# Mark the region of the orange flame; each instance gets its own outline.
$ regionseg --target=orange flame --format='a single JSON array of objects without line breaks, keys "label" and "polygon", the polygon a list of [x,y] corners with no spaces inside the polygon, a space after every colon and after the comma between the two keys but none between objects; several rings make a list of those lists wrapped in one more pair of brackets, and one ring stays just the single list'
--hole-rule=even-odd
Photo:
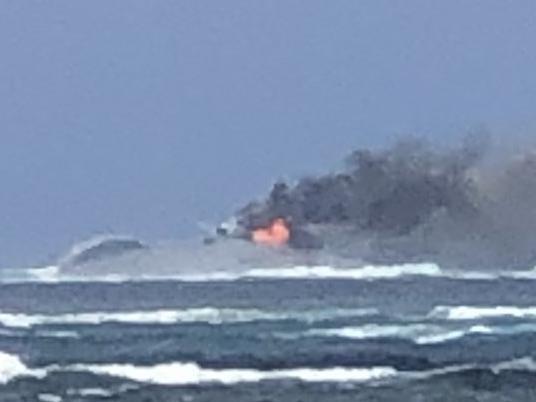
[{"label": "orange flame", "polygon": [[252,231],[252,237],[253,241],[258,244],[268,246],[276,246],[276,247],[285,245],[289,241],[290,235],[290,231],[284,219],[280,218],[274,220],[271,225],[267,228],[262,228]]}]

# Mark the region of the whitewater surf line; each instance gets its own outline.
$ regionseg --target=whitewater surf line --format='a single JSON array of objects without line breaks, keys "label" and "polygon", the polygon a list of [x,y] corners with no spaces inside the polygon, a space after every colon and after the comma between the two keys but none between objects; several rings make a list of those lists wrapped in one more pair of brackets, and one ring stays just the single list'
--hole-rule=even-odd
[{"label": "whitewater surf line", "polygon": [[266,279],[302,279],[311,280],[334,279],[361,280],[386,280],[407,277],[420,277],[443,278],[457,280],[492,280],[510,278],[536,279],[536,270],[498,273],[479,271],[466,271],[444,270],[434,263],[421,263],[423,264],[381,265],[368,265],[360,267],[306,266],[256,268],[237,272],[227,271],[214,271],[199,273],[157,274],[132,274],[121,272],[112,272],[99,276],[88,273],[78,273],[74,275],[61,269],[57,266],[51,266],[42,268],[20,269],[6,269],[0,270],[0,283],[8,284],[25,283],[52,283],[92,282],[113,283],[163,281],[192,282],[209,282]]},{"label": "whitewater surf line", "polygon": [[389,280],[406,277],[419,277],[440,278],[464,281],[489,281],[505,279],[518,280],[536,280],[536,268],[527,270],[509,271],[480,271],[446,270],[433,263],[419,263],[415,264],[387,265],[367,265],[360,267],[338,267],[323,265],[254,268],[237,272],[218,270],[200,273],[171,273],[133,274],[126,272],[112,272],[102,275],[92,275],[88,272],[73,274],[56,266],[50,266],[41,268],[19,269],[0,269],[0,284],[35,283],[76,283],[81,282],[112,283],[170,281],[183,282],[227,282],[243,280],[281,279],[288,280],[296,279],[311,280],[333,279],[370,281]]},{"label": "whitewater surf line", "polygon": [[216,325],[230,323],[239,323],[263,321],[275,321],[292,320],[310,323],[332,319],[371,316],[378,315],[378,310],[370,308],[357,308],[353,309],[333,308],[313,310],[293,311],[267,311],[255,309],[242,309],[204,307],[200,308],[176,309],[167,309],[143,311],[108,312],[89,312],[53,315],[14,313],[5,313],[0,311],[0,324],[5,327],[18,328],[29,328],[41,325],[97,325],[105,323],[144,324],[157,324],[166,325],[184,323],[204,323]]},{"label": "whitewater surf line", "polygon": [[536,306],[527,306],[523,307],[515,306],[437,306],[430,312],[429,317],[432,318],[450,320],[454,321],[473,320],[491,318],[511,317],[512,318],[536,318]]},{"label": "whitewater surf line", "polygon": [[260,370],[239,368],[223,369],[206,369],[193,362],[175,362],[144,366],[140,366],[129,364],[73,364],[65,366],[54,365],[42,368],[28,368],[17,355],[0,352],[0,384],[6,384],[15,379],[25,377],[30,377],[42,379],[51,373],[60,373],[75,372],[121,378],[140,383],[170,386],[216,384],[233,385],[243,383],[255,383],[263,381],[291,380],[307,383],[365,383],[377,381],[400,379],[413,380],[421,380],[436,376],[476,369],[488,369],[496,374],[507,370],[521,370],[529,372],[536,372],[536,362],[529,357],[502,362],[484,366],[471,364],[446,367],[422,371],[400,371],[390,367],[372,367],[346,368],[338,367],[319,369],[305,367],[289,369]]},{"label": "whitewater surf line", "polygon": [[359,326],[350,326],[338,328],[318,329],[312,329],[304,332],[299,336],[308,337],[333,337],[360,340],[390,338],[407,339],[418,345],[429,345],[440,344],[460,339],[468,336],[477,335],[513,335],[527,333],[536,333],[536,324],[525,323],[521,324],[499,326],[489,325],[472,325],[465,327],[450,328],[432,324],[370,324]]}]

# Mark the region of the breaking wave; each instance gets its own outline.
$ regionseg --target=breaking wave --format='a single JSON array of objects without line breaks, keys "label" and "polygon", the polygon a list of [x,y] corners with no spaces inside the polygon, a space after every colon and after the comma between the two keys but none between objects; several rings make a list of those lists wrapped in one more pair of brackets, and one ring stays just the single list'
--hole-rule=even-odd
[{"label": "breaking wave", "polygon": [[536,306],[521,307],[513,306],[495,306],[491,307],[483,306],[436,306],[429,315],[432,318],[436,318],[456,321],[463,320],[473,320],[489,318],[500,318],[504,317],[519,318],[536,318]]},{"label": "breaking wave", "polygon": [[[41,330],[33,332],[32,336],[39,338],[53,338],[60,339],[58,338],[67,339],[67,338],[74,339],[79,338],[79,334],[75,331],[69,331]],[[28,328],[25,326],[15,325],[11,327],[10,325],[11,329],[4,328],[0,328],[0,338],[22,338],[28,335],[25,331],[21,331],[21,328]],[[0,320],[0,324],[4,325],[3,324]]]},{"label": "breaking wave", "polygon": [[0,384],[6,384],[15,379],[25,377],[45,378],[48,374],[74,372],[121,378],[141,383],[161,385],[192,385],[215,384],[232,385],[242,383],[255,383],[263,381],[291,380],[300,382],[319,383],[333,382],[338,383],[363,383],[401,379],[418,380],[475,369],[488,369],[495,373],[512,370],[532,372],[536,372],[536,362],[529,357],[482,366],[476,365],[460,365],[422,371],[400,371],[388,366],[349,368],[336,367],[319,369],[305,367],[299,368],[275,370],[260,370],[239,368],[225,369],[210,369],[204,368],[193,362],[175,362],[146,366],[140,366],[129,364],[73,364],[65,366],[56,365],[42,368],[33,369],[24,364],[18,356],[0,352]]},{"label": "breaking wave", "polygon": [[17,377],[43,377],[52,372],[85,372],[93,374],[123,378],[139,382],[166,385],[190,385],[208,383],[234,384],[246,382],[257,382],[267,380],[275,380],[292,379],[305,382],[360,382],[380,379],[396,375],[397,370],[387,367],[361,368],[341,368],[319,369],[301,368],[295,369],[264,371],[249,369],[205,369],[194,363],[171,363],[152,366],[137,366],[129,364],[78,364],[66,366],[52,366],[40,369],[29,369],[18,356],[0,352],[0,383],[5,384]]},{"label": "breaking wave", "polygon": [[335,337],[361,340],[365,339],[388,338],[399,338],[411,340],[418,344],[438,343],[463,336],[465,332],[460,330],[458,331],[450,331],[439,326],[423,324],[415,324],[403,325],[390,324],[386,325],[378,324],[369,324],[360,326],[351,326],[339,328],[319,329],[312,329],[305,332],[304,336],[316,336]]},{"label": "breaking wave", "polygon": [[6,353],[0,351],[0,384],[5,384],[15,378],[24,376],[37,377],[43,377],[47,375],[46,370],[42,369],[31,369],[26,366],[18,356]]},{"label": "breaking wave", "polygon": [[496,374],[509,370],[536,372],[536,362],[530,357],[513,360],[487,365],[458,365],[422,371],[402,371],[386,366],[351,368],[336,367],[323,369],[301,368],[278,370],[230,369],[205,369],[194,363],[183,363],[179,362],[147,366],[139,366],[128,364],[95,364],[91,365],[79,364],[56,369],[56,371],[65,371],[84,372],[127,379],[138,382],[162,385],[191,385],[216,383],[228,385],[243,383],[254,383],[271,380],[293,380],[302,382],[325,383],[329,382],[342,383],[363,383],[393,380],[418,380],[476,369],[487,369]]},{"label": "breaking wave", "polygon": [[111,398],[115,393],[111,391],[103,388],[83,388],[79,389],[69,389],[67,394],[71,396],[86,397],[92,397]]},{"label": "breaking wave", "polygon": [[435,277],[443,275],[441,270],[436,264],[405,264],[407,265],[377,266],[370,265],[359,268],[336,268],[329,266],[300,266],[288,268],[255,269],[247,272],[246,276],[254,278],[273,278],[296,279],[351,279],[358,280],[395,278],[405,276],[428,276]]},{"label": "breaking wave", "polygon": [[61,271],[59,266],[50,266],[42,268],[7,270],[0,271],[0,282],[6,283],[35,282],[51,283],[72,282],[110,282],[114,283],[147,281],[170,280],[189,282],[232,281],[244,279],[343,279],[364,280],[389,279],[406,276],[416,276],[439,277],[452,275],[456,276],[464,274],[449,274],[444,272],[436,264],[403,264],[405,265],[382,266],[369,265],[357,268],[338,268],[330,266],[302,266],[271,268],[261,268],[245,270],[240,272],[216,271],[195,274],[161,275],[156,274],[144,275],[136,275],[112,273],[101,276],[94,276],[90,274],[78,275],[70,275]]},{"label": "breaking wave", "polygon": [[339,328],[319,329],[312,329],[305,332],[301,335],[308,336],[334,337],[361,340],[367,339],[394,338],[406,339],[411,341],[418,345],[428,345],[439,344],[460,339],[472,335],[510,335],[536,332],[536,324],[526,323],[507,326],[475,325],[464,327],[450,328],[432,324],[415,324],[387,325],[371,324],[360,326],[352,326]]},{"label": "breaking wave", "polygon": [[64,272],[57,266],[50,266],[42,268],[22,269],[6,269],[0,270],[0,283],[12,284],[17,283],[43,283],[88,282],[120,283],[127,282],[173,281],[182,282],[210,282],[267,279],[304,279],[311,280],[334,279],[361,280],[386,280],[407,277],[421,277],[442,278],[456,280],[488,280],[513,279],[536,280],[536,268],[532,270],[497,272],[445,270],[432,263],[422,263],[420,264],[384,265],[367,265],[362,267],[350,268],[335,267],[326,265],[322,266],[302,266],[250,269],[237,272],[227,271],[215,271],[199,273],[177,274],[146,274],[112,273],[98,276],[88,273],[73,275]]},{"label": "breaking wave", "polygon": [[[381,312],[373,308],[336,308],[296,311],[273,311],[254,309],[243,309],[203,307],[184,309],[167,309],[143,311],[91,312],[52,315],[40,314],[5,313],[0,311],[0,336],[11,337],[19,337],[25,335],[9,329],[27,329],[40,326],[55,325],[98,325],[108,323],[139,325],[164,325],[202,323],[214,325],[268,321],[282,321],[291,320],[312,324],[337,319],[380,316]],[[503,318],[536,319],[536,307],[499,306],[495,307],[460,306],[437,306],[425,315],[404,318],[405,322],[393,323],[374,323],[333,328],[313,328],[299,334],[275,333],[279,337],[289,338],[303,337],[336,337],[360,340],[384,338],[393,338],[406,339],[420,345],[444,343],[472,335],[510,335],[524,333],[536,333],[536,322],[527,322],[507,325],[477,324],[465,325],[448,323],[459,321],[473,321],[489,318]],[[68,330],[54,331],[39,330],[33,336],[57,338],[75,338],[79,336],[77,332]],[[433,320],[428,323],[421,320]]]},{"label": "breaking wave", "polygon": [[53,394],[39,394],[37,397],[38,401],[41,402],[62,402],[63,400],[63,398],[61,396]]},{"label": "breaking wave", "polygon": [[[17,328],[29,328],[40,325],[98,325],[104,323],[142,324],[165,324],[192,323],[205,323],[212,324],[239,323],[259,321],[270,321],[293,320],[311,323],[341,317],[358,317],[378,314],[376,309],[333,309],[298,311],[282,312],[253,309],[239,309],[206,307],[186,309],[119,312],[94,312],[53,315],[35,314],[0,313],[0,322],[4,327]],[[68,331],[62,334],[67,335]]]},{"label": "breaking wave", "polygon": [[191,385],[209,383],[233,384],[251,382],[257,382],[269,380],[296,380],[304,382],[362,382],[382,379],[395,376],[398,372],[394,369],[389,367],[357,368],[337,368],[319,369],[303,368],[265,371],[250,369],[205,369],[194,363],[171,363],[145,367],[126,364],[94,365],[75,365],[68,367],[68,370],[75,371],[89,372],[93,374],[124,378],[138,382],[165,385]]}]

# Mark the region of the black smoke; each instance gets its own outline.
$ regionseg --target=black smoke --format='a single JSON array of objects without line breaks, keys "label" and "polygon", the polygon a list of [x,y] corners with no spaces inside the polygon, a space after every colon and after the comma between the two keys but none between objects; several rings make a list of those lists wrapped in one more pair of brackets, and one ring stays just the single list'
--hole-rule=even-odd
[{"label": "black smoke", "polygon": [[478,268],[532,267],[536,265],[536,155],[531,153],[503,158],[509,160],[499,168],[487,158],[490,142],[486,136],[470,136],[457,148],[438,150],[423,141],[413,139],[401,141],[389,149],[377,151],[358,150],[348,155],[343,171],[303,179],[295,184],[277,182],[265,200],[253,202],[240,210],[237,215],[240,233],[249,233],[254,229],[268,225],[274,218],[283,217],[291,226],[291,248],[307,250],[317,249],[374,263],[435,262],[444,266]]}]

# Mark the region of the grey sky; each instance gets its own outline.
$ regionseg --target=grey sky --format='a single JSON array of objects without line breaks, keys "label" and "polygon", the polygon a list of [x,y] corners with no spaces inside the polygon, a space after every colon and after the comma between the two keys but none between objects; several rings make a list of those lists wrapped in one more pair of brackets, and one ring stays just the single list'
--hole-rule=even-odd
[{"label": "grey sky", "polygon": [[76,241],[96,233],[112,231],[147,239],[170,238],[195,233],[197,221],[214,221],[226,216],[244,201],[261,194],[277,177],[291,177],[332,167],[355,146],[382,145],[401,134],[414,133],[437,138],[453,137],[484,124],[506,142],[510,134],[529,134],[535,127],[536,75],[536,3],[532,0],[510,2],[494,0],[468,1],[294,0],[276,1],[31,1],[3,0],[0,9],[0,267],[44,261]]}]

